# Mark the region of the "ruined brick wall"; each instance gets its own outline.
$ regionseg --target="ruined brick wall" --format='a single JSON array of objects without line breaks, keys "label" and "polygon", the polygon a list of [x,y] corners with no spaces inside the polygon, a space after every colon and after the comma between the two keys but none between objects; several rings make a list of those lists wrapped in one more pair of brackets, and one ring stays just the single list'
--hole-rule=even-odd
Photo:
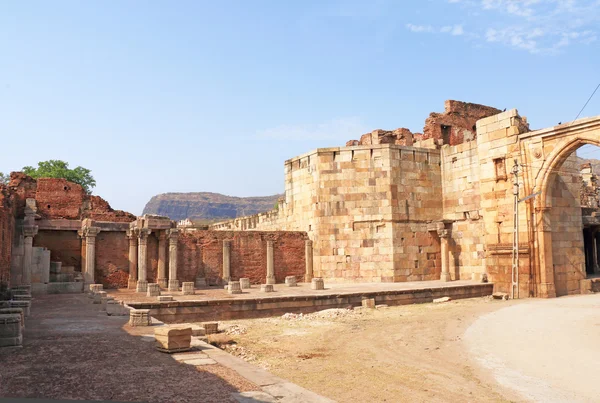
[{"label": "ruined brick wall", "polygon": [[86,197],[88,202],[84,204],[84,209],[82,213],[82,218],[89,218],[98,221],[121,222],[131,222],[136,220],[136,216],[130,213],[119,210],[115,210],[110,207],[109,203],[100,197],[98,196],[90,195]]},{"label": "ruined brick wall", "polygon": [[452,145],[460,144],[466,141],[474,140],[476,136],[476,124],[477,120],[498,114],[501,110],[488,106],[451,100],[445,101],[445,109],[443,113],[437,113],[433,112],[426,120],[422,136],[414,136],[419,141],[424,140],[433,139],[437,145],[447,144]]},{"label": "ruined brick wall", "polygon": [[286,276],[295,275],[300,281],[305,275],[305,240],[309,238],[302,232],[229,231],[191,231],[180,234],[178,245],[178,278],[182,281],[194,281],[196,277],[205,277],[209,284],[220,284],[222,279],[223,245],[223,240],[231,240],[230,259],[231,275],[234,280],[244,277],[248,277],[253,284],[264,284],[266,276],[266,255],[267,241],[271,239],[274,243],[274,262],[275,274],[277,282],[283,283]]},{"label": "ruined brick wall", "polygon": [[23,217],[24,213],[25,203],[27,198],[35,198],[37,184],[34,179],[20,172],[11,172],[10,177],[9,188],[11,193],[14,197],[15,203],[15,213],[16,217]]},{"label": "ruined brick wall", "polygon": [[96,249],[95,272],[96,283],[102,283],[105,288],[126,288],[129,274],[129,262],[128,258],[129,248],[129,242],[124,232],[116,231],[101,231],[96,237]]},{"label": "ruined brick wall", "polygon": [[79,219],[86,193],[81,186],[63,179],[49,178],[41,178],[37,180],[37,187],[35,197],[37,204],[38,214],[44,218],[51,219],[61,218],[68,219]]},{"label": "ruined brick wall", "polygon": [[62,266],[73,266],[75,271],[82,271],[82,254],[81,241],[76,231],[70,231],[40,230],[34,238],[33,245],[37,247],[45,247],[51,251],[51,261],[55,261],[62,262]]},{"label": "ruined brick wall", "polygon": [[7,186],[0,185],[0,285],[5,285],[10,284],[11,263],[12,241],[15,230],[15,219],[14,219],[16,204]]}]

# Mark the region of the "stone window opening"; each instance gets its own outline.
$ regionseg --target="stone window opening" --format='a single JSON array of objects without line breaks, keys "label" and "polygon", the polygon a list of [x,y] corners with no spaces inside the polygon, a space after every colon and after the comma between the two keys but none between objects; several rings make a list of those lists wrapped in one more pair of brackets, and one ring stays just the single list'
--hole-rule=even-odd
[{"label": "stone window opening", "polygon": [[445,125],[441,125],[441,131],[443,144],[450,144],[451,126]]},{"label": "stone window opening", "polygon": [[506,171],[505,158],[496,158],[493,160],[494,162],[496,181],[503,180],[507,180],[507,175]]}]

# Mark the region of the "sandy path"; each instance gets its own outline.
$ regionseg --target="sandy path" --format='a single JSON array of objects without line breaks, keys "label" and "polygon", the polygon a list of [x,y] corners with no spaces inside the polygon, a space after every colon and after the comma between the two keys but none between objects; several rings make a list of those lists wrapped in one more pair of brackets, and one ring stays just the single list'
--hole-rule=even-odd
[{"label": "sandy path", "polygon": [[525,303],[509,307],[484,315],[471,325],[464,336],[472,354],[483,367],[487,368],[497,382],[518,392],[525,399],[548,402],[600,402],[600,383],[598,377],[600,366],[600,294],[544,300],[529,300]]},{"label": "sandy path", "polygon": [[409,305],[377,310],[364,310],[336,318],[328,317],[326,312],[312,314],[310,320],[304,319],[287,320],[282,318],[257,319],[232,322],[247,328],[247,334],[230,336],[237,342],[236,354],[241,353],[252,362],[265,366],[273,373],[318,393],[341,402],[368,401],[454,402],[477,401],[501,401],[514,400],[514,394],[503,389],[479,372],[477,364],[469,360],[468,354],[461,340],[466,328],[481,315],[514,303],[479,298],[438,304]]}]

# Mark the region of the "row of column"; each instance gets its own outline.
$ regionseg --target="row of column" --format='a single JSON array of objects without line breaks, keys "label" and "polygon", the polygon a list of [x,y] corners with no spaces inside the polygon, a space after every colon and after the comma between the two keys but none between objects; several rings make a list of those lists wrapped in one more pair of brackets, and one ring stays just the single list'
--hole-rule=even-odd
[{"label": "row of column", "polygon": [[[270,240],[267,240],[267,254],[266,271],[267,271],[265,284],[276,284],[274,265],[274,241]],[[230,256],[231,252],[231,240],[223,240],[223,266],[222,278],[225,283],[229,282],[231,278]],[[311,240],[305,240],[305,281],[310,282],[313,277],[313,245]]]},{"label": "row of column", "polygon": [[[129,273],[128,288],[141,292],[147,292],[147,240],[152,230],[145,228],[133,228],[127,231],[127,236],[129,240]],[[177,243],[179,234],[177,229],[171,229],[169,230],[161,230],[158,234],[158,269],[157,282],[161,287],[166,288],[170,291],[177,291],[179,288],[179,282],[177,279]],[[166,271],[166,256],[167,240],[168,238],[169,258],[169,274],[167,280]]]},{"label": "row of column", "polygon": [[33,239],[37,234],[38,230],[38,226],[34,225],[26,225],[23,227],[24,243],[24,253],[22,262],[21,277],[21,284],[30,285],[32,280],[31,266],[32,262],[33,252]]}]

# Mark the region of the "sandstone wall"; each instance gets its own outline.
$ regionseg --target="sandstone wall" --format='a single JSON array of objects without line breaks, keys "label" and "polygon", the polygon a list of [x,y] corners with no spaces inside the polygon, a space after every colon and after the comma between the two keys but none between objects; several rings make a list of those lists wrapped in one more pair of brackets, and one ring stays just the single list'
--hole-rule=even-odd
[{"label": "sandstone wall", "polygon": [[580,293],[580,280],[586,277],[585,270],[585,263],[583,229],[580,200],[581,179],[579,174],[577,157],[574,152],[562,165],[557,173],[549,195],[551,199],[552,241],[554,276],[557,296]]},{"label": "sandstone wall", "polygon": [[300,281],[305,275],[305,240],[309,238],[302,232],[226,231],[189,231],[181,234],[178,243],[178,278],[182,281],[194,281],[196,277],[206,277],[208,284],[220,284],[222,280],[223,248],[223,240],[231,240],[230,254],[231,276],[234,280],[244,277],[248,277],[253,284],[264,284],[266,276],[266,261],[267,241],[271,239],[274,243],[274,262],[275,274],[277,282],[283,283],[286,276],[295,275]]}]

